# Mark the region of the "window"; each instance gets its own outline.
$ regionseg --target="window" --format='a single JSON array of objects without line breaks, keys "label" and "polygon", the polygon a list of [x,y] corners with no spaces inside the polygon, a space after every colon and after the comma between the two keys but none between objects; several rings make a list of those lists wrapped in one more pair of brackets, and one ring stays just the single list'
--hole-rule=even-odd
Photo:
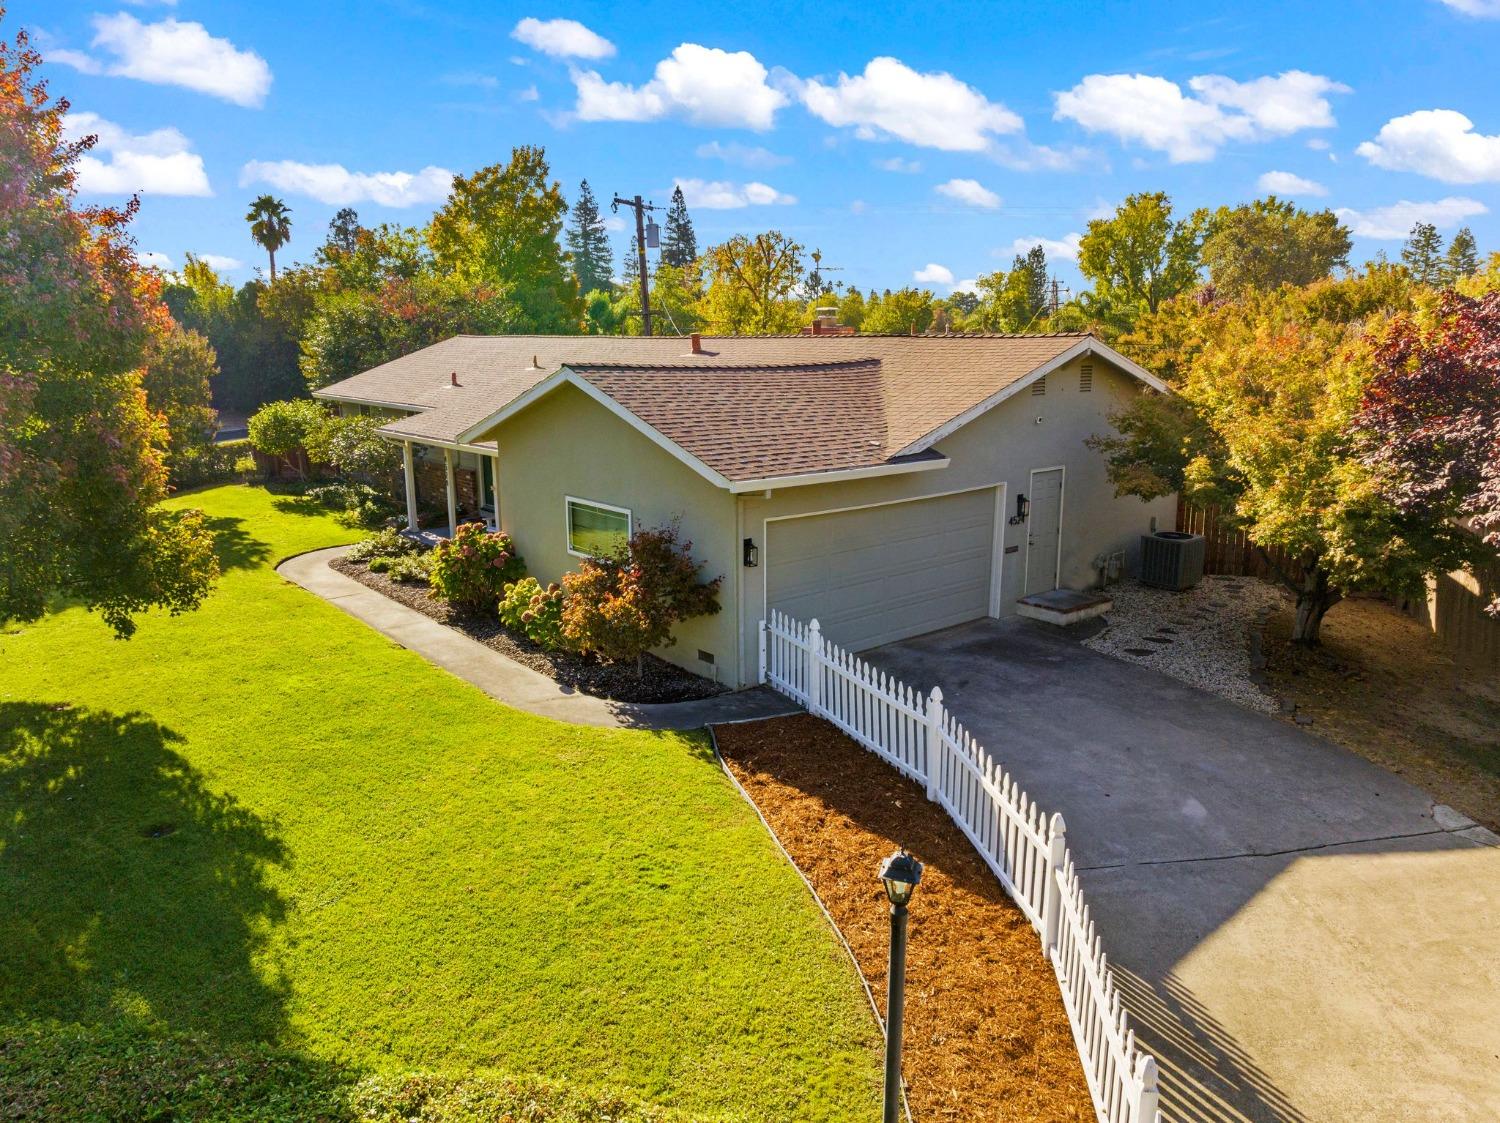
[{"label": "window", "polygon": [[576,556],[595,557],[607,555],[629,538],[632,532],[630,510],[570,497],[566,498],[568,552]]}]

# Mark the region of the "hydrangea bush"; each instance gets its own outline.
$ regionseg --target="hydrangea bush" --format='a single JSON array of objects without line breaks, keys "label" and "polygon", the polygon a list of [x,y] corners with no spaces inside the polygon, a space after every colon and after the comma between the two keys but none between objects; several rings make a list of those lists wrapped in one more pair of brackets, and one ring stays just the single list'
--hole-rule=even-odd
[{"label": "hydrangea bush", "polygon": [[560,585],[552,583],[544,587],[534,578],[528,577],[518,582],[508,584],[499,604],[499,614],[502,624],[547,649],[555,650],[564,646],[562,634],[562,618],[564,595]]},{"label": "hydrangea bush", "polygon": [[430,584],[434,594],[460,612],[475,614],[494,611],[506,585],[524,576],[524,564],[508,534],[489,532],[482,523],[467,523],[459,526],[449,540],[440,544],[434,552]]}]

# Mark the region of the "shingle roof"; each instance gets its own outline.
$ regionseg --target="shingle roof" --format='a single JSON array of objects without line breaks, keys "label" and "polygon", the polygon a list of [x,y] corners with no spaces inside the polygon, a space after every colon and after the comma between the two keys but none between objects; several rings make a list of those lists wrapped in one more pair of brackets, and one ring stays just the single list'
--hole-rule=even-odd
[{"label": "shingle roof", "polygon": [[730,479],[880,464],[1089,337],[1082,334],[1043,335],[703,337],[701,354],[683,337],[521,336],[457,336],[320,390],[318,395],[419,411],[383,426],[390,435],[450,444],[565,366]]}]

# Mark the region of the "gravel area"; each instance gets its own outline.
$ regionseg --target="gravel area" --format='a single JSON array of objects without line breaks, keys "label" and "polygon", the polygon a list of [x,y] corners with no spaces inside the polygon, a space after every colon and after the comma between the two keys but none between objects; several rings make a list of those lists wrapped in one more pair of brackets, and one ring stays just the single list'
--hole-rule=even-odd
[{"label": "gravel area", "polygon": [[504,628],[495,617],[469,617],[455,613],[446,603],[432,596],[425,587],[394,582],[383,574],[371,573],[364,564],[337,556],[329,561],[329,567],[432,619],[449,626],[505,656],[580,692],[609,700],[632,703],[666,703],[705,698],[726,692],[728,688],[649,654],[644,657],[643,675],[637,676],[634,665],[609,664],[567,652],[548,651]]},{"label": "gravel area", "polygon": [[1109,589],[1115,603],[1101,632],[1084,641],[1085,645],[1123,660],[1141,664],[1257,711],[1276,713],[1278,700],[1265,688],[1264,659],[1260,652],[1260,636],[1267,616],[1290,602],[1290,595],[1272,583],[1249,577],[1207,576],[1193,589],[1180,593],[1149,587],[1128,579]]}]

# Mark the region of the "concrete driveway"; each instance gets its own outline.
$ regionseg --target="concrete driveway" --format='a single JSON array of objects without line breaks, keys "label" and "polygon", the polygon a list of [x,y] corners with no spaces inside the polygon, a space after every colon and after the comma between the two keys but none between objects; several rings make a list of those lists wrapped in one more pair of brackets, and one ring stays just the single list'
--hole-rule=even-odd
[{"label": "concrete driveway", "polygon": [[1140,1035],[1163,1066],[1163,1114],[1173,1120],[1500,1120],[1500,841],[1389,772],[1280,720],[1249,711],[1149,670],[1090,651],[1048,625],[1014,619],[971,624],[877,649],[865,657],[916,687],[941,686],[951,711],[1000,758],[1042,807],[1065,815],[1070,845]]}]

